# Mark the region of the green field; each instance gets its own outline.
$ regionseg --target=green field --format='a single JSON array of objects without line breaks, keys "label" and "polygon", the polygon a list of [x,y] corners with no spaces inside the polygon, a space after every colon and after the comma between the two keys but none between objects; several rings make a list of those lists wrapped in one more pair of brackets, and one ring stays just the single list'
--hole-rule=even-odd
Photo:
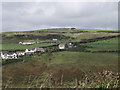
[{"label": "green field", "polygon": [[23,50],[32,48],[36,48],[41,47],[53,45],[55,43],[46,43],[42,44],[37,44],[31,45],[27,45],[13,44],[8,44],[10,45],[6,44],[2,44],[2,50]]},{"label": "green field", "polygon": [[[56,32],[63,31],[68,31],[68,29],[63,30],[59,29],[55,30],[55,29],[53,30],[48,30],[48,33],[47,34],[44,32],[40,32],[39,34],[39,31],[34,31],[18,32],[9,32],[3,33],[2,44],[2,50],[11,50],[9,49],[14,50],[23,50],[27,48],[32,48],[46,46],[52,45],[48,43],[49,44],[45,43],[47,44],[42,44],[30,45],[27,47],[23,45],[19,45],[18,43],[22,41],[22,42],[26,41],[30,41],[45,42],[51,42],[53,37],[50,36],[50,38],[46,35],[60,35],[63,39],[61,40],[58,39],[57,43],[65,42],[69,39],[65,39],[64,40],[63,35],[64,37],[68,37],[75,38],[69,41],[76,42],[76,41],[78,42],[82,40],[83,39],[87,39],[101,37],[105,36],[118,35],[118,33],[112,33],[100,32],[96,32],[96,30],[88,30],[88,32],[76,33],[69,33],[71,34],[65,33],[61,34],[60,32],[60,34],[56,33],[58,34],[54,33],[50,33],[54,31],[54,32],[58,31]],[[17,37],[14,35],[30,35],[31,39],[30,39],[26,37],[22,37],[21,39],[21,36]],[[44,39],[44,40],[38,37],[41,36],[45,38],[47,37],[47,39]],[[74,32],[79,31],[76,29],[71,32]],[[79,29],[82,31],[85,31],[81,29]],[[110,44],[109,42],[108,45]],[[46,29],[45,31],[47,31]],[[112,48],[112,45],[111,46]]]},{"label": "green field", "polygon": [[114,38],[112,39],[111,39],[100,41],[89,43],[81,44],[84,45],[91,46],[94,48],[89,48],[86,50],[97,51],[111,51],[118,50],[118,44],[119,46],[118,39],[119,38]]}]

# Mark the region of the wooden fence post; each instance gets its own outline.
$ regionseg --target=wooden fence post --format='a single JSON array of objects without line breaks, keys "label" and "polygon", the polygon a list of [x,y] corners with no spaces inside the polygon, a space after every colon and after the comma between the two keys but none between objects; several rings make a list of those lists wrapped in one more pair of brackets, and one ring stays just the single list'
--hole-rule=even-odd
[{"label": "wooden fence post", "polygon": [[61,80],[60,84],[63,85],[63,75],[62,73]]}]

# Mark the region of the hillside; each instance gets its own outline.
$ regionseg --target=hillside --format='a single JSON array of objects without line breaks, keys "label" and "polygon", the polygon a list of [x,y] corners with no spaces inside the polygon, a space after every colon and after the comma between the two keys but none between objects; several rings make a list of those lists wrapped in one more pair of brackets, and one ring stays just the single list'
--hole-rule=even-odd
[{"label": "hillside", "polygon": [[[21,49],[19,50],[23,50],[27,47],[25,46],[23,46],[19,45],[19,42],[29,41],[44,42],[52,42],[51,44],[49,43],[50,44],[43,43],[36,45],[26,46],[29,48],[34,48],[39,46],[41,47],[43,46],[47,46],[55,44],[56,43],[51,40],[55,38],[59,40],[57,41],[58,43],[62,42],[66,42],[66,39],[67,41],[70,37],[71,39],[70,41],[74,42],[78,42],[82,40],[83,39],[89,39],[94,38],[107,36],[111,36],[118,35],[118,32],[116,31],[106,31],[94,30],[78,29],[71,30],[67,29],[51,29],[49,30],[42,30],[32,31],[16,32],[6,32],[2,33],[2,50],[17,50]],[[15,46],[14,49],[12,49],[13,44]],[[8,43],[9,45],[9,46],[7,45]]]},{"label": "hillside", "polygon": [[[2,34],[2,51],[9,52],[18,51],[20,50],[25,51],[26,48],[32,48],[41,47],[49,50],[46,50],[48,51],[42,53],[40,52],[36,54],[23,56],[19,59],[15,60],[2,60],[3,64],[3,88],[38,88],[42,87],[51,88],[77,88],[75,87],[84,88],[115,88],[119,87],[118,82],[118,55],[119,51],[118,44],[118,40],[120,37],[120,35],[118,31],[106,30],[97,30],[75,29],[71,30],[67,29],[52,29],[48,30],[27,31],[23,32],[6,32]],[[66,48],[63,50],[59,50],[58,45],[61,43],[69,43],[67,42],[72,42],[74,46],[74,47],[70,48]],[[34,41],[39,42],[39,43],[31,45],[22,45],[18,43],[21,42],[26,42],[29,41]],[[52,40],[57,38],[57,41]]]}]

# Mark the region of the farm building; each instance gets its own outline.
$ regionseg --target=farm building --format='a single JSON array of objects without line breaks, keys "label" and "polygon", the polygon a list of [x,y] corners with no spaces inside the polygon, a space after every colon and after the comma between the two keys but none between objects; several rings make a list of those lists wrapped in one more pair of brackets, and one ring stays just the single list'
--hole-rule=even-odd
[{"label": "farm building", "polygon": [[16,53],[12,53],[8,52],[10,53],[5,53],[1,52],[1,59],[17,59],[18,58]]},{"label": "farm building", "polygon": [[19,42],[19,44],[25,45],[29,45],[36,44],[36,42]]},{"label": "farm building", "polygon": [[58,45],[59,49],[65,49],[66,44],[64,43],[62,43]]},{"label": "farm building", "polygon": [[26,49],[25,52],[27,54],[33,54],[37,51],[36,48],[31,48],[33,49]]},{"label": "farm building", "polygon": [[45,49],[43,48],[36,48],[36,51],[43,52],[45,52]]}]

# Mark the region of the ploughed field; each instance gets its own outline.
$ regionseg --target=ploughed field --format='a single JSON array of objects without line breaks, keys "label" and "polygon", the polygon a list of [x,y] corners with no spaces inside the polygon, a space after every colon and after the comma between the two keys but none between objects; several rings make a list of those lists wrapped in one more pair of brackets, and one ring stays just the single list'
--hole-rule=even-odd
[{"label": "ploughed field", "polygon": [[[66,43],[69,38],[71,42],[76,43],[77,48],[68,49],[61,51],[60,50],[53,52],[55,51],[49,51],[44,53],[40,53],[33,55],[31,55],[23,56],[21,60],[15,61],[14,60],[10,63],[3,65],[3,77],[2,75],[3,83],[3,88],[42,88],[46,87],[51,88],[115,88],[119,87],[118,84],[119,75],[118,72],[118,55],[119,51],[118,47],[119,43],[118,44],[119,36],[119,32],[115,31],[109,31],[91,30],[75,29],[68,33],[68,29],[52,29],[50,30],[43,30],[24,32],[11,32],[3,33],[3,37],[2,50],[5,51],[20,50],[24,50],[27,48],[43,47],[45,46],[56,45],[60,43]],[[100,40],[97,40],[93,42],[81,43],[79,42],[85,41],[89,39],[95,39],[101,37],[107,37],[110,36],[117,36],[117,37]],[[30,41],[28,40],[41,42],[41,43],[33,45],[25,46],[27,45],[20,45],[19,42],[22,41]],[[53,43],[52,39],[57,37],[58,41],[54,42]],[[52,43],[47,43],[50,42]]]}]

